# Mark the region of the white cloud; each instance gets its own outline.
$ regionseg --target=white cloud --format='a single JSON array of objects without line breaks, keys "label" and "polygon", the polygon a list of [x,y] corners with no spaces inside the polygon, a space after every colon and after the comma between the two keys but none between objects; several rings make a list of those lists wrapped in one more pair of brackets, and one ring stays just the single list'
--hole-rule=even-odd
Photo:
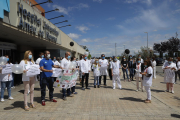
[{"label": "white cloud", "polygon": [[115,17],[109,17],[111,18],[107,18],[106,20],[115,20]]},{"label": "white cloud", "polygon": [[81,42],[90,42],[90,40],[88,39],[82,39]]},{"label": "white cloud", "polygon": [[135,3],[139,2],[148,4],[149,5],[153,4],[152,3],[152,0],[125,0],[125,3]]},{"label": "white cloud", "polygon": [[93,0],[93,2],[97,2],[102,3],[103,0]]},{"label": "white cloud", "polygon": [[70,34],[66,34],[71,38],[73,39],[77,39],[82,35],[80,35],[73,33],[68,33]]},{"label": "white cloud", "polygon": [[[80,3],[78,5],[69,7],[67,8],[57,5],[53,5],[52,7],[55,9],[56,8],[60,9],[59,10],[58,12],[65,14],[67,14],[68,15],[70,11],[72,11],[76,9],[80,10],[84,8],[89,8],[89,5],[88,4]],[[50,5],[48,4],[49,9],[51,6],[51,5]]]},{"label": "white cloud", "polygon": [[81,26],[80,26],[75,27],[83,33],[86,33],[87,30],[89,30],[89,28],[83,25]]}]

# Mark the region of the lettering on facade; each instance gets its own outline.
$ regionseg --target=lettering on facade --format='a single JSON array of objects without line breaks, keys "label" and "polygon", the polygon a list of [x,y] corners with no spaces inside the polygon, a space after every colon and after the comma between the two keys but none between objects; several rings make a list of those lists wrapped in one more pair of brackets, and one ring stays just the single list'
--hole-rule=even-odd
[{"label": "lettering on facade", "polygon": [[[18,11],[17,11],[21,16],[19,19],[19,23],[18,27],[24,29],[22,30],[26,30],[26,31],[36,35],[37,33],[38,35],[39,36],[48,39],[48,40],[56,43],[57,42],[57,38],[59,36],[59,32],[57,31],[55,30],[57,29],[50,27],[44,20],[43,23],[44,24],[40,23],[42,22],[40,18],[38,19],[37,15],[32,14],[25,9],[24,9],[22,4],[18,3]],[[43,25],[43,29],[44,30],[39,29],[41,30],[37,31],[36,27],[33,26],[36,26],[41,28],[42,25]],[[27,22],[26,22],[22,20],[27,20]],[[54,36],[52,36],[53,34]],[[56,37],[54,37],[55,35]]]}]

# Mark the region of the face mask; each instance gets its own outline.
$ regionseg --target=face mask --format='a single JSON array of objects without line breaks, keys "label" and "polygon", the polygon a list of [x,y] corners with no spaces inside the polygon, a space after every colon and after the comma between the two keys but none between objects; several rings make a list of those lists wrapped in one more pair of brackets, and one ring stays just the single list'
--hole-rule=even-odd
[{"label": "face mask", "polygon": [[84,58],[87,59],[87,57]]},{"label": "face mask", "polygon": [[73,61],[76,62],[76,60]]},{"label": "face mask", "polygon": [[138,61],[138,63],[141,63],[141,61]]},{"label": "face mask", "polygon": [[68,61],[71,57],[72,56],[68,56]]},{"label": "face mask", "polygon": [[144,66],[147,68],[147,65]]},{"label": "face mask", "polygon": [[141,58],[140,56],[139,58]]},{"label": "face mask", "polygon": [[102,57],[102,59],[105,59],[105,57]]},{"label": "face mask", "polygon": [[44,55],[40,56],[43,58],[44,58]]},{"label": "face mask", "polygon": [[7,58],[7,63],[9,60],[9,58]]},{"label": "face mask", "polygon": [[111,59],[110,60],[111,62]]},{"label": "face mask", "polygon": [[48,53],[47,58],[50,58],[50,54],[49,55]]},{"label": "face mask", "polygon": [[59,62],[61,63],[61,59]]},{"label": "face mask", "polygon": [[32,55],[29,55],[29,59],[33,58],[32,57]]},{"label": "face mask", "polygon": [[173,61],[168,61],[169,64],[173,63],[171,62]]},{"label": "face mask", "polygon": [[56,59],[53,60],[56,61]]},{"label": "face mask", "polygon": [[114,60],[117,61],[117,58]]},{"label": "face mask", "polygon": [[123,59],[125,59],[124,57]]},{"label": "face mask", "polygon": [[95,62],[98,63],[98,61]]},{"label": "face mask", "polygon": [[130,59],[132,58],[131,56]]}]

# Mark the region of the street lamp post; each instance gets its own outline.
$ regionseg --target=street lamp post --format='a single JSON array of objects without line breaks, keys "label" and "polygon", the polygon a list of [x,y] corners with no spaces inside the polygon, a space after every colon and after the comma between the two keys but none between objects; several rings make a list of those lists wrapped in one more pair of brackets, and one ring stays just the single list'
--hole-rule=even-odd
[{"label": "street lamp post", "polygon": [[71,26],[70,23],[69,25],[64,25],[66,26],[57,27],[60,28],[70,26]]},{"label": "street lamp post", "polygon": [[65,22],[68,22],[68,20],[64,20],[66,21],[59,22],[54,24],[54,25]]},{"label": "street lamp post", "polygon": [[144,32],[147,33],[147,49],[148,47],[148,32]]},{"label": "street lamp post", "polygon": [[60,16],[48,19],[49,20],[55,19],[60,17],[64,17],[64,15],[62,15]]}]

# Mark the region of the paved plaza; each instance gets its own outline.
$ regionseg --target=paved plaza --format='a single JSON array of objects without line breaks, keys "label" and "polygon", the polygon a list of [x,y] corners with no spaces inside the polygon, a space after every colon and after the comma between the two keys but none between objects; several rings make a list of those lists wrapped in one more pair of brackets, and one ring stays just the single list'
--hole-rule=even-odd
[{"label": "paved plaza", "polygon": [[14,98],[14,100],[7,100],[7,91],[5,94],[5,102],[0,104],[0,120],[163,120],[180,119],[180,81],[178,81],[178,84],[175,84],[175,94],[169,93],[164,92],[165,88],[165,84],[163,81],[163,77],[157,75],[157,79],[153,79],[153,85],[151,89],[152,91],[152,103],[147,103],[142,102],[146,99],[146,92],[136,91],[135,81],[131,82],[123,82],[121,74],[121,82],[123,90],[116,88],[114,91],[112,88],[112,82],[108,77],[107,84],[108,85],[105,89],[104,85],[100,88],[94,88],[93,81],[93,77],[91,72],[89,83],[91,90],[82,91],[78,81],[76,88],[78,94],[71,98],[69,96],[66,101],[62,101],[62,93],[60,93],[61,88],[55,88],[54,94],[54,98],[59,102],[55,103],[48,101],[48,91],[46,98],[47,99],[46,106],[42,106],[40,96],[41,96],[40,91],[39,83],[36,81],[35,90],[35,105],[38,107],[35,109],[30,108],[30,111],[24,111],[23,94],[23,85],[18,86],[14,89],[12,89],[12,95]]}]

